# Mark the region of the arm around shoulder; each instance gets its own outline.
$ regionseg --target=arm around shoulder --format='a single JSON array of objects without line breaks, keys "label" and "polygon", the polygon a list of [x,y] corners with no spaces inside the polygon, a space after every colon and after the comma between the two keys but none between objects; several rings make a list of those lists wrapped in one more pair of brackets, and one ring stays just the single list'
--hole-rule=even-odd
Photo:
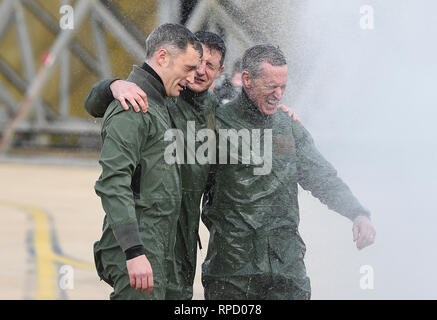
[{"label": "arm around shoulder", "polygon": [[84,106],[87,112],[94,117],[102,118],[109,105],[114,99],[113,95],[110,89],[110,85],[119,78],[112,78],[110,79],[105,79],[95,83],[91,89],[88,93],[84,103]]}]

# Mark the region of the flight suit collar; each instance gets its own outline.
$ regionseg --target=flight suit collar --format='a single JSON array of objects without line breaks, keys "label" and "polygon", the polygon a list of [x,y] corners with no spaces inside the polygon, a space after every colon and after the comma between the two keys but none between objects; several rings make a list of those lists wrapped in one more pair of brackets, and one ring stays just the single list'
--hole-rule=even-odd
[{"label": "flight suit collar", "polygon": [[180,98],[181,98],[189,104],[194,107],[198,110],[200,109],[204,109],[206,107],[205,102],[206,99],[208,95],[208,89],[202,92],[198,93],[197,93],[186,88],[181,93]]},{"label": "flight suit collar", "polygon": [[134,65],[132,70],[127,80],[135,83],[146,93],[148,97],[156,102],[161,105],[165,105],[165,102],[167,97],[165,89],[162,81],[152,74],[144,69],[136,65]]}]

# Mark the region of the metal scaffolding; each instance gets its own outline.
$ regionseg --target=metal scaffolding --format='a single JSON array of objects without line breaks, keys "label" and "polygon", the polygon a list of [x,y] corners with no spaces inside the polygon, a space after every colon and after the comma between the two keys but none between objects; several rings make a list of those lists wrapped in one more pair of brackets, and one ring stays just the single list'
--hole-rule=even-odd
[{"label": "metal scaffolding", "polygon": [[[6,153],[13,143],[15,132],[38,134],[98,134],[100,125],[83,118],[73,117],[70,112],[69,100],[70,92],[71,57],[76,56],[88,70],[100,78],[112,77],[112,68],[104,32],[110,33],[132,58],[139,63],[145,58],[144,42],[145,37],[126,16],[121,13],[113,2],[106,0],[77,0],[73,8],[74,29],[61,28],[60,23],[35,0],[3,0],[0,4],[0,45],[8,29],[14,26],[16,31],[17,48],[20,53],[21,63],[24,73],[24,78],[19,74],[0,56],[0,72],[14,88],[23,94],[21,101],[17,101],[4,84],[0,81],[0,100],[6,108],[0,111],[0,130],[2,134],[0,142],[0,153]],[[202,0],[194,7],[185,25],[193,31],[208,29],[223,35],[228,46],[235,48],[234,52],[241,52],[255,42],[264,42],[263,34],[254,30],[242,11],[229,0]],[[55,35],[55,39],[44,58],[42,66],[36,71],[32,43],[29,34],[29,27],[23,13],[24,8],[32,13],[48,30]],[[41,98],[41,94],[43,90],[59,63],[59,107],[57,111]],[[158,24],[166,22],[179,22],[180,16],[178,12],[180,6],[169,0],[161,0],[158,6]],[[91,54],[74,36],[86,20],[91,26],[95,55]],[[71,0],[59,0],[59,6],[71,5]],[[231,54],[227,60],[237,58]]]},{"label": "metal scaffolding", "polygon": [[[120,23],[113,13],[114,9],[104,5],[104,1],[78,0],[73,9],[74,29],[61,29],[57,21],[42,8],[35,0],[4,0],[0,5],[0,42],[9,27],[15,26],[17,33],[17,40],[23,68],[25,72],[25,79],[21,78],[6,61],[0,58],[0,72],[19,90],[24,94],[23,100],[18,103],[0,82],[0,98],[7,107],[6,119],[2,119],[0,126],[2,137],[0,141],[0,153],[7,152],[11,145],[15,132],[77,134],[90,133],[98,133],[99,125],[83,119],[71,117],[69,111],[69,100],[70,54],[77,56],[90,71],[102,78],[111,77],[111,67],[108,56],[108,52],[103,34],[103,28],[110,32],[132,57],[139,62],[144,59],[145,51],[139,40]],[[23,14],[23,6],[33,12],[56,36],[55,40],[46,55],[42,67],[36,72],[34,64],[33,52],[28,33],[28,26]],[[55,112],[48,105],[41,101],[41,92],[58,63],[60,63],[60,77],[59,112]],[[86,17],[90,21],[96,54],[95,58],[74,39],[75,34]],[[71,1],[63,0],[60,5],[69,5]]]}]

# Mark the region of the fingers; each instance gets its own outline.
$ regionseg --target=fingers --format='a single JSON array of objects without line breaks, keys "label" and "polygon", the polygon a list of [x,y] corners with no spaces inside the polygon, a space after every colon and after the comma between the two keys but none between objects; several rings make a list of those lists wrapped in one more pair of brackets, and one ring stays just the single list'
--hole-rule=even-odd
[{"label": "fingers", "polygon": [[142,278],[144,278],[140,275],[137,275],[136,278],[136,282],[135,286],[136,290],[137,290],[141,291],[142,289],[143,283]]},{"label": "fingers", "polygon": [[142,112],[145,113],[147,110],[146,104],[145,103],[143,99],[143,97],[142,99],[139,95],[135,98],[140,107]]},{"label": "fingers", "polygon": [[362,228],[365,230],[361,230],[359,233],[358,239],[357,240],[357,244],[356,244],[358,249],[362,249],[374,243],[376,235],[376,233],[374,229],[370,227],[366,227],[368,228]]},{"label": "fingers", "polygon": [[150,270],[150,272],[142,273],[134,275],[129,275],[130,281],[130,286],[135,288],[136,290],[143,291],[147,291],[148,295],[152,292],[154,285],[153,274]]},{"label": "fingers", "polygon": [[127,110],[125,111],[129,110],[129,106],[127,104],[125,100],[125,98],[121,97],[116,99],[119,100],[124,110]]},{"label": "fingers", "polygon": [[126,102],[126,99],[131,105],[135,112],[139,112],[141,110],[146,114],[148,107],[147,95],[140,87],[133,83],[127,81],[121,80],[117,80],[111,84],[110,88],[113,95],[116,99],[120,101],[124,110],[129,110],[129,106]]},{"label": "fingers", "polygon": [[131,104],[135,112],[139,112],[141,107],[141,110],[145,113],[147,112],[148,108],[147,96],[146,96],[144,92],[143,91],[145,98],[144,98],[139,94],[132,95],[124,97],[118,97],[117,100],[119,100],[124,110],[129,110],[129,106],[126,102],[126,100]]},{"label": "fingers", "polygon": [[131,287],[135,287],[136,283],[136,279],[134,275],[131,275],[129,272],[130,285]]},{"label": "fingers", "polygon": [[139,112],[140,110],[140,108],[137,103],[134,97],[129,97],[127,98],[130,103],[132,106],[135,112]]},{"label": "fingers", "polygon": [[141,98],[144,103],[143,105],[140,104],[142,108],[142,110],[144,113],[147,112],[148,106],[149,108],[148,102],[147,95],[143,90],[139,89],[138,94]]},{"label": "fingers", "polygon": [[353,232],[353,240],[354,242],[358,240],[359,233],[359,229],[357,225],[354,225],[352,230]]},{"label": "fingers", "polygon": [[153,275],[152,273],[147,279],[148,279],[148,287],[147,292],[150,294],[151,293],[154,286],[154,282]]},{"label": "fingers", "polygon": [[148,290],[146,291],[150,294],[154,286],[153,271],[151,266],[145,255],[142,255],[128,260],[126,262],[130,282],[130,286],[137,290],[142,291]]},{"label": "fingers", "polygon": [[140,290],[142,291],[147,290],[150,295],[150,293],[148,287],[148,277],[143,277],[141,280],[141,288]]}]

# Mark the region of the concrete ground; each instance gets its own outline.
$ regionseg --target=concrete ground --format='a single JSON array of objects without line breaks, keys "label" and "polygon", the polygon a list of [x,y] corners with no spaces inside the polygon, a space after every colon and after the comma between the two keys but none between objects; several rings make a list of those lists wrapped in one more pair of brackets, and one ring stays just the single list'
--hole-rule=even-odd
[{"label": "concrete ground", "polygon": [[[94,191],[93,186],[100,173],[100,169],[95,158],[84,160],[53,157],[49,160],[41,158],[29,158],[21,156],[17,159],[11,157],[0,160],[0,299],[108,299],[111,288],[98,278],[94,269],[92,249],[92,245],[100,236],[104,212]],[[312,285],[312,299],[369,299],[377,297],[374,290],[363,288],[363,276],[368,275],[362,267],[372,265],[375,248],[359,251],[353,246],[351,229],[352,224],[346,219],[330,211],[306,192],[300,193],[301,222],[301,234],[307,244],[307,253],[305,261]],[[198,270],[195,281],[195,299],[203,299],[203,290],[200,280],[200,266],[206,254],[208,238],[208,231],[201,223],[201,237],[204,248],[199,254]]]}]

